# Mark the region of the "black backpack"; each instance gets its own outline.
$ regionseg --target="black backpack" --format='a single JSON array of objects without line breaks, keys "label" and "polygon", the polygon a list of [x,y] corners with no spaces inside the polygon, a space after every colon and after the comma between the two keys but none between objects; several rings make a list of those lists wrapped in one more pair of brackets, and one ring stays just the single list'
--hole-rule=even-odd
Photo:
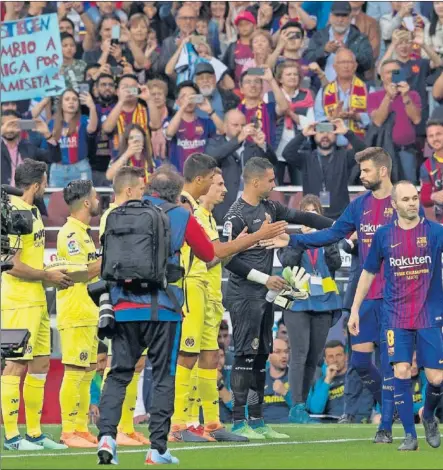
[{"label": "black backpack", "polygon": [[168,281],[168,259],[171,255],[171,237],[170,220],[166,213],[177,206],[170,203],[164,203],[158,206],[153,204],[148,200],[140,201],[132,200],[116,208],[109,213],[106,222],[106,229],[102,240],[103,248],[103,258],[101,272],[102,279],[120,284],[131,285],[147,284],[150,290],[166,289]]}]

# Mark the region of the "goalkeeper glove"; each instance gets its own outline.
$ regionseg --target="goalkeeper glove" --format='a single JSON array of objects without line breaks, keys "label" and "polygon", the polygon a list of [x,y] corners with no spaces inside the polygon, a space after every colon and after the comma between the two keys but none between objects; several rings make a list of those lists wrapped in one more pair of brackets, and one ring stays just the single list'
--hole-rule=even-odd
[{"label": "goalkeeper glove", "polygon": [[280,292],[274,291],[269,291],[266,297],[267,301],[286,309],[290,309],[295,300],[304,300],[308,298],[309,294],[303,287],[310,279],[310,275],[306,273],[304,268],[293,267],[293,269],[286,267],[283,271],[282,276],[288,283],[292,287],[284,289]]}]

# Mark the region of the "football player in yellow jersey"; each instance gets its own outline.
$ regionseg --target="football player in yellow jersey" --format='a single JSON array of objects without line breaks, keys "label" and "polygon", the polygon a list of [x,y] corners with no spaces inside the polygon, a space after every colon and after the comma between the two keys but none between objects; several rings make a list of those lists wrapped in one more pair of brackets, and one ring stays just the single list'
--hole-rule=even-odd
[{"label": "football player in yellow jersey", "polygon": [[63,197],[70,210],[70,215],[57,236],[57,256],[71,262],[86,265],[88,282],[78,282],[68,289],[57,292],[57,326],[60,333],[62,357],[64,368],[64,374],[60,392],[60,403],[62,419],[62,430],[61,441],[69,447],[96,448],[97,440],[88,430],[88,418],[90,398],[90,387],[96,368],[98,341],[97,335],[98,315],[98,308],[88,295],[87,284],[98,277],[101,267],[101,259],[97,259],[96,248],[90,234],[90,219],[99,214],[99,202],[91,181],[87,180],[74,180],[63,189]]},{"label": "football player in yellow jersey", "polygon": [[[40,213],[35,205],[35,201],[42,198],[47,184],[47,164],[27,159],[17,167],[15,174],[16,187],[23,190],[23,197],[11,197],[11,202],[15,209],[32,211],[33,233],[26,235],[9,237],[11,246],[18,249],[13,259],[14,268],[2,275],[1,294],[1,329],[29,329],[31,336],[23,357],[17,360],[7,360],[1,379],[1,407],[5,431],[4,449],[8,450],[31,451],[45,449],[63,449],[67,446],[54,442],[41,432],[40,423],[44,397],[44,388],[49,367],[50,345],[50,321],[47,309],[46,298],[42,282],[48,282],[59,288],[66,288],[73,284],[70,278],[62,271],[45,272],[44,265],[45,231]],[[27,432],[25,438],[21,437],[17,424],[20,401],[20,378],[28,369],[24,383],[23,394],[25,405]]]},{"label": "football player in yellow jersey", "polygon": [[[189,411],[193,402],[197,397],[197,387],[202,402],[214,401],[214,391],[217,396],[216,380],[217,382],[215,355],[218,351],[217,334],[213,335],[211,329],[204,326],[213,322],[212,313],[206,308],[208,287],[207,278],[208,272],[206,264],[195,257],[189,247],[185,244],[181,251],[181,258],[185,271],[185,302],[181,341],[176,374],[175,402],[169,441],[182,442],[201,442],[219,440],[230,440],[230,434],[222,428],[213,429],[212,417],[206,418],[212,426],[206,431],[193,416],[189,417]],[[210,156],[203,154],[192,154],[184,164],[184,173],[185,183],[181,198],[181,204],[193,213],[199,208],[197,200],[206,194],[213,183],[216,161]],[[231,256],[252,246],[262,239],[274,238],[284,232],[287,224],[284,222],[280,225],[265,223],[258,232],[240,237],[227,243],[213,240],[216,256],[221,259]],[[198,358],[198,366],[191,380],[191,375]],[[231,436],[233,440],[239,441],[238,436]]]},{"label": "football player in yellow jersey", "polygon": [[[122,413],[118,429],[118,433],[116,439],[117,445],[124,446],[137,446],[149,444],[149,440],[140,432],[135,431],[133,419],[137,397],[137,387],[140,374],[144,367],[146,359],[146,351],[136,364],[133,378],[126,388],[126,393],[122,408]],[[141,200],[145,190],[145,174],[142,168],[124,166],[117,171],[113,181],[113,187],[115,195],[115,200],[103,214],[101,218],[99,235],[101,239],[106,227],[106,220],[109,213],[114,209],[130,200]],[[110,370],[112,357],[112,344],[109,344],[107,366],[105,370],[103,384]]]}]

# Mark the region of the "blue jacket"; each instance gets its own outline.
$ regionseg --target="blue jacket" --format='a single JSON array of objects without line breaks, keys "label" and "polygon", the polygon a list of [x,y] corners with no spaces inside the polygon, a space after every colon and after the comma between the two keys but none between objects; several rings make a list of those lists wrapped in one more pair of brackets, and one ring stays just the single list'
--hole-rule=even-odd
[{"label": "blue jacket", "polygon": [[[115,311],[115,318],[117,322],[138,321],[148,321],[152,319],[152,311],[151,306],[152,298],[151,294],[147,293],[142,295],[135,294],[127,290],[121,286],[115,286],[111,288],[111,301]],[[184,242],[186,229],[190,215],[188,211],[182,207],[178,206],[170,210],[167,214],[170,220],[171,228],[171,252],[173,255],[169,258],[168,263],[180,266],[180,250]],[[181,312],[175,312],[173,304],[165,290],[158,290],[158,321],[182,321],[182,316]],[[180,307],[182,307],[184,302],[183,279],[180,279],[177,283],[168,285],[170,290],[175,296]],[[143,199],[148,200],[157,206],[167,201],[153,197],[147,196]]]}]

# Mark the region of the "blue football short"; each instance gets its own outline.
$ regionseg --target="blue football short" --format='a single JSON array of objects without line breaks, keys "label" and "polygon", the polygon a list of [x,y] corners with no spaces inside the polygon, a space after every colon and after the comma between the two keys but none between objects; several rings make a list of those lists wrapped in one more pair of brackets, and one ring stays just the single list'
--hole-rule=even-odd
[{"label": "blue football short", "polygon": [[413,330],[397,328],[391,328],[386,330],[386,336],[388,355],[391,363],[404,362],[411,364],[414,351],[417,352],[417,366],[433,369],[443,369],[443,336],[441,327],[423,329]]},{"label": "blue football short", "polygon": [[364,300],[361,305],[359,313],[359,327],[360,331],[357,336],[351,336],[351,345],[354,345],[366,343],[379,343],[380,339],[381,312],[383,299],[375,299],[373,300]]}]

